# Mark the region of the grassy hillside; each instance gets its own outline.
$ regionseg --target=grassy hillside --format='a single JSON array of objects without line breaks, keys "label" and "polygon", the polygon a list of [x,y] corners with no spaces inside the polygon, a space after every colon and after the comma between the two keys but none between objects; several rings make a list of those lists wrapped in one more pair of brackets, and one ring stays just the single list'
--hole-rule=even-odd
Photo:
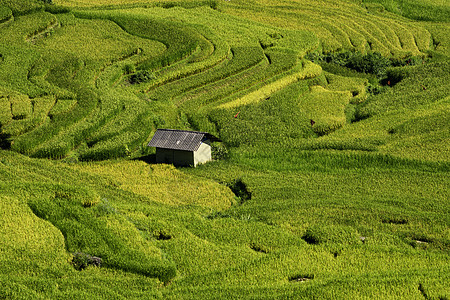
[{"label": "grassy hillside", "polygon": [[[449,6],[445,1],[259,0],[206,1],[68,0],[0,0],[0,298],[13,299],[69,298],[116,299],[235,299],[446,299],[450,298],[450,216],[449,193],[450,97]],[[214,146],[216,161],[192,169],[155,164],[155,150],[146,146],[157,127],[208,131],[224,141]]]}]

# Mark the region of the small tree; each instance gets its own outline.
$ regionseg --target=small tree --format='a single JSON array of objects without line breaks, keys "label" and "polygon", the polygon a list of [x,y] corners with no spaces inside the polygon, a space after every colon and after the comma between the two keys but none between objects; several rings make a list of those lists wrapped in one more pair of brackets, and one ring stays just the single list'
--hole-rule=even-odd
[{"label": "small tree", "polygon": [[131,75],[129,80],[131,84],[136,84],[146,82],[152,80],[156,78],[154,74],[149,71],[145,70],[141,70],[143,71],[138,71],[138,72],[132,75]]},{"label": "small tree", "polygon": [[379,78],[385,77],[387,67],[391,65],[390,61],[377,52],[374,52],[363,55],[356,53],[349,58],[346,64],[346,66],[359,72],[375,74]]}]

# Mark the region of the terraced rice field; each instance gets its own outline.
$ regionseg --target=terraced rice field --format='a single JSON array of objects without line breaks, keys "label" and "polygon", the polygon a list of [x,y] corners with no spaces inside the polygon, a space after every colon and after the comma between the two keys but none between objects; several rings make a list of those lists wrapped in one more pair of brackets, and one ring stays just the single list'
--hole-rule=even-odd
[{"label": "terraced rice field", "polygon": [[[375,51],[395,57],[423,55],[432,47],[430,32],[414,23],[362,6],[345,3],[344,8],[332,3],[291,2],[283,5],[267,2],[247,4],[221,4],[221,10],[234,14],[251,11],[252,20],[235,17],[201,5],[194,7],[194,3],[185,3],[189,9],[178,7],[168,9],[159,7],[119,9],[103,11],[76,10],[71,14],[32,13],[22,16],[3,29],[10,49],[2,51],[8,59],[2,63],[10,72],[4,75],[5,82],[9,82],[9,88],[33,98],[49,94],[55,96],[54,105],[46,112],[51,122],[40,121],[28,122],[28,126],[9,124],[10,128],[21,127],[4,131],[12,136],[12,148],[31,156],[61,158],[75,150],[84,160],[122,156],[124,145],[135,150],[143,144],[154,129],[154,121],[159,118],[159,102],[169,106],[171,102],[187,114],[207,107],[214,108],[219,101],[219,108],[234,108],[243,104],[256,103],[298,80],[317,77],[321,74],[320,69],[301,60],[305,53],[313,50],[332,51],[340,50]],[[152,69],[153,79],[137,86],[126,84],[131,73],[127,70]],[[9,53],[16,51],[15,46],[25,52],[19,63]],[[177,126],[177,114],[167,117],[168,126]],[[132,129],[129,125],[142,122],[142,127]],[[281,27],[270,27],[254,21],[265,22]],[[10,123],[17,123],[16,116],[12,115]],[[280,17],[289,28],[277,21]],[[72,6],[74,2],[56,4]],[[44,138],[39,131],[47,131]],[[31,118],[30,113],[21,119]]]},{"label": "terraced rice field", "polygon": [[[443,1],[307,0],[197,1],[85,0],[0,0],[0,298],[17,299],[43,298],[280,299],[326,298],[331,299],[448,299],[450,279],[449,132],[449,5]],[[224,141],[214,145],[215,161],[194,169],[155,164],[155,149],[145,146],[158,128],[186,129],[210,132]]]}]

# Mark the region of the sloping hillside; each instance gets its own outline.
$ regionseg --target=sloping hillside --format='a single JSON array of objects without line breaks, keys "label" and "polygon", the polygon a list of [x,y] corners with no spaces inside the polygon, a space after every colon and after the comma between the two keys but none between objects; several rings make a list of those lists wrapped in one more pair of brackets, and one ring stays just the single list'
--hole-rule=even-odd
[{"label": "sloping hillside", "polygon": [[[65,298],[258,299],[302,298],[445,299],[450,298],[450,240],[449,169],[450,121],[449,4],[438,0],[416,1],[335,0],[329,1],[289,0],[215,1],[73,0],[0,0],[0,298],[15,299]],[[155,162],[155,150],[146,146],[157,128],[187,129],[210,132],[224,141],[213,145],[215,161],[195,168],[177,168]]]}]

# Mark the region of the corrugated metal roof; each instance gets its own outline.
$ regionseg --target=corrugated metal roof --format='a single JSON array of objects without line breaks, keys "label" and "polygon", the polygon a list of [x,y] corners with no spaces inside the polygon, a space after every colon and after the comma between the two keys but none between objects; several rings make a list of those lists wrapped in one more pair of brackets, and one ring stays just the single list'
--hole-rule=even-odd
[{"label": "corrugated metal roof", "polygon": [[212,141],[221,141],[216,137],[206,132],[188,131],[183,130],[161,129],[157,129],[152,139],[147,146],[153,147],[169,149],[191,151],[196,151],[200,146],[203,140],[208,139]]}]

